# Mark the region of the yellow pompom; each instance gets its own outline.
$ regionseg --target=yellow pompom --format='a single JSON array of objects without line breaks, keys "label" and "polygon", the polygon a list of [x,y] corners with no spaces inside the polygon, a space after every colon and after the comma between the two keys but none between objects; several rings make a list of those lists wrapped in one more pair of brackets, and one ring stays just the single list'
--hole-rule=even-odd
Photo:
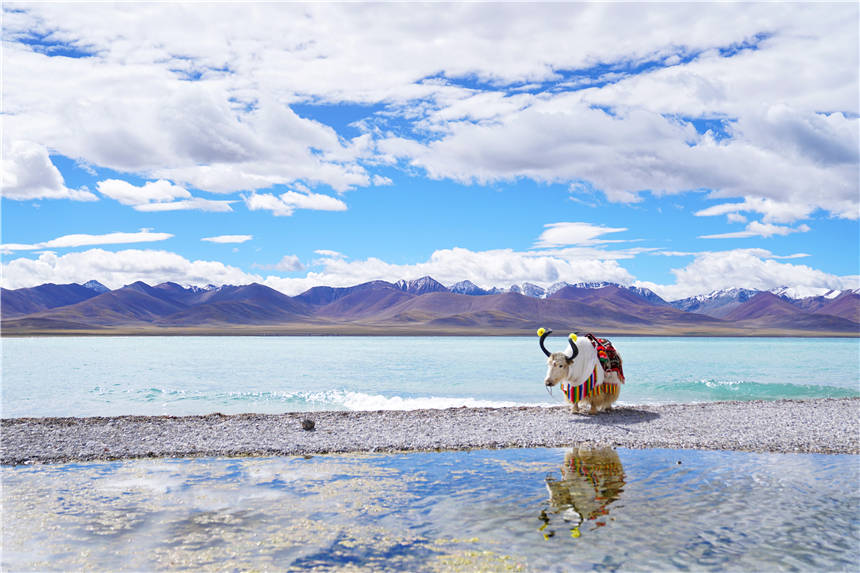
[{"label": "yellow pompom", "polygon": [[543,336],[546,332],[546,329],[544,328],[539,328],[537,332],[538,337],[539,336]]},{"label": "yellow pompom", "polygon": [[572,333],[569,336],[569,338],[576,342],[577,340],[578,339],[576,334]]},{"label": "yellow pompom", "polygon": [[571,536],[574,538],[579,538],[581,534],[578,527],[571,530]]}]

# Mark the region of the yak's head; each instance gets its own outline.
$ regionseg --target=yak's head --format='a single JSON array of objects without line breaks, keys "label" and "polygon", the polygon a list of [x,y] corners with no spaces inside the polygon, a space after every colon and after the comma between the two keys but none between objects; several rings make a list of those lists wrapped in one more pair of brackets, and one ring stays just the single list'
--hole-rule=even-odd
[{"label": "yak's head", "polygon": [[545,339],[552,331],[548,329],[538,329],[538,335],[540,336],[539,343],[541,349],[547,357],[547,363],[548,367],[545,379],[545,386],[552,387],[568,377],[570,367],[573,363],[579,352],[579,350],[575,344],[575,335],[571,335],[568,340],[572,350],[572,355],[568,356],[565,352],[549,352],[546,348],[544,343]]}]

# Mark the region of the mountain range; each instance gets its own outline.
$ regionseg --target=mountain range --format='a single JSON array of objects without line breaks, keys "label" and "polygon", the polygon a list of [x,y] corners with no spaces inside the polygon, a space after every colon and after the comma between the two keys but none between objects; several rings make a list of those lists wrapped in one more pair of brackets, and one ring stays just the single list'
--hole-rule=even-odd
[{"label": "mountain range", "polygon": [[96,281],[61,285],[49,284],[0,292],[3,335],[95,333],[150,334],[217,333],[278,334],[530,334],[539,327],[621,334],[857,336],[860,332],[860,294],[856,291],[820,291],[803,293],[787,288],[765,291],[731,289],[669,302],[648,289],[608,283],[559,283],[546,289],[529,283],[505,289],[484,290],[467,280],[448,287],[428,276],[416,280],[374,281],[349,287],[318,286],[292,297],[261,284],[188,287],[169,282],[153,286],[139,281],[111,291]]}]

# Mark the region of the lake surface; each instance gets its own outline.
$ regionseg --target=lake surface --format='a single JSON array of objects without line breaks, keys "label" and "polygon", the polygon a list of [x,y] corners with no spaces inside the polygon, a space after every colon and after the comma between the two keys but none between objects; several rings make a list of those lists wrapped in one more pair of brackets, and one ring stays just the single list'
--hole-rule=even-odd
[{"label": "lake surface", "polygon": [[860,560],[860,469],[857,456],[769,454],[675,450],[591,450],[571,448],[276,458],[153,460],[2,468],[3,571],[93,570],[100,571],[203,570],[322,570],[451,571],[690,570],[703,571],[854,571]]},{"label": "lake surface", "polygon": [[[535,337],[71,337],[2,339],[2,416],[96,416],[134,414],[277,413],[286,411],[408,409],[477,406],[557,405],[564,402],[559,391],[550,396],[543,387],[545,360]],[[750,338],[651,338],[615,337],[613,342],[623,359],[627,383],[621,391],[620,404],[684,403],[729,400],[841,397],[860,396],[860,339]],[[549,338],[549,348],[563,350],[564,337]]]}]

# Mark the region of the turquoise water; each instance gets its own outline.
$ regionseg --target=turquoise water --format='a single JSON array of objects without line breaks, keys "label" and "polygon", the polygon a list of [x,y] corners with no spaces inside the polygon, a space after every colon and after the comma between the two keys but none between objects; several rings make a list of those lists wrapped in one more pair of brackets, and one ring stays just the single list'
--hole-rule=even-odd
[{"label": "turquoise water", "polygon": [[[560,405],[560,394],[549,395],[542,386],[546,361],[533,337],[59,337],[2,339],[2,416],[80,416],[133,414],[274,413],[285,411],[407,409],[471,406]],[[621,391],[620,404],[680,403],[734,400],[860,396],[860,339],[734,338],[649,338],[615,337],[613,343],[623,357],[627,383]],[[548,346],[562,350],[564,338],[549,339]]]},{"label": "turquoise water", "polygon": [[153,460],[2,468],[2,569],[12,571],[90,570],[99,571],[208,570],[539,571],[597,570],[602,571],[854,571],[860,559],[860,469],[857,456],[769,454],[675,450],[590,450],[574,448],[275,458]]}]

